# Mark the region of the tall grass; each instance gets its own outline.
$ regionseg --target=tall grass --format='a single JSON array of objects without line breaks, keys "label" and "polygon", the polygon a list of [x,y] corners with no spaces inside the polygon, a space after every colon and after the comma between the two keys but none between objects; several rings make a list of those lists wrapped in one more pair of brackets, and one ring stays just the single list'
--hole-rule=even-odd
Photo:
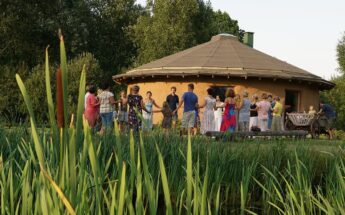
[{"label": "tall grass", "polygon": [[46,77],[47,109],[50,119],[51,126],[49,130],[41,129],[37,126],[30,102],[30,97],[21,78],[17,75],[17,81],[30,115],[29,134],[25,128],[13,131],[0,130],[0,214],[188,214],[344,214],[345,202],[345,170],[343,144],[336,147],[327,142],[323,145],[307,142],[302,142],[289,144],[289,140],[259,141],[240,143],[217,142],[201,137],[180,137],[174,134],[166,134],[160,131],[134,139],[133,134],[120,134],[116,124],[112,133],[101,136],[93,135],[87,123],[83,118],[83,101],[87,71],[82,67],[81,73],[78,108],[74,111],[76,118],[76,126],[67,127],[72,110],[67,109],[68,84],[67,75],[68,71],[63,39],[60,39],[63,100],[64,126],[58,130],[55,116],[56,110],[51,97],[48,54],[46,49],[46,69],[44,73]]}]

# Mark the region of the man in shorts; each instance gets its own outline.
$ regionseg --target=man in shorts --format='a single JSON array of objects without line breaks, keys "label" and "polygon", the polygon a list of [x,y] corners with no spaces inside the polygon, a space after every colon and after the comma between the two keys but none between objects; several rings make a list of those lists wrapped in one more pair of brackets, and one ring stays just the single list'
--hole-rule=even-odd
[{"label": "man in shorts", "polygon": [[194,85],[192,84],[188,84],[188,92],[185,92],[182,97],[177,108],[176,109],[173,113],[176,113],[178,110],[182,105],[184,102],[184,108],[181,128],[182,126],[182,130],[184,133],[187,129],[192,135],[192,131],[194,127],[196,114],[195,113],[195,109],[197,106],[198,102],[198,98],[194,92]]},{"label": "man in shorts", "polygon": [[178,121],[178,116],[177,112],[174,112],[176,109],[179,103],[179,98],[176,94],[176,87],[172,86],[174,87],[171,87],[171,94],[168,95],[166,99],[166,101],[168,104],[170,109],[173,113],[172,120],[174,130],[175,128],[176,130],[177,119]]}]

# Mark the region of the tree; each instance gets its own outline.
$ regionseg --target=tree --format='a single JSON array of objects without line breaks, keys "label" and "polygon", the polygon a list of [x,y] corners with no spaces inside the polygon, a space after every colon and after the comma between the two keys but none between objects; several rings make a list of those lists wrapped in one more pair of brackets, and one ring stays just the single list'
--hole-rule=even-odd
[{"label": "tree", "polygon": [[[112,83],[112,76],[132,64],[137,53],[136,48],[128,32],[128,28],[136,23],[137,19],[142,12],[141,7],[135,4],[135,0],[57,0],[34,0],[30,1],[20,0],[1,0],[0,5],[0,79],[5,83],[1,86],[0,97],[4,104],[12,107],[12,103],[9,103],[7,92],[11,92],[12,82],[17,89],[14,77],[19,68],[26,69],[25,73],[27,77],[32,75],[31,82],[39,84],[33,80],[40,77],[36,71],[40,69],[35,65],[41,65],[44,61],[44,49],[50,44],[49,52],[51,59],[51,64],[56,65],[59,61],[59,51],[58,34],[59,28],[63,32],[66,47],[67,55],[71,60],[84,52],[91,53],[99,60],[99,65],[102,72],[96,80],[105,81]],[[2,110],[0,114],[10,121],[15,120]],[[11,96],[14,101],[21,99],[20,94],[14,93]],[[12,113],[20,110],[13,106]]]},{"label": "tree", "polygon": [[190,47],[196,43],[195,39],[195,35],[193,31],[193,19],[197,12],[198,6],[196,0],[177,0],[173,1],[167,0],[157,0],[152,4],[148,4],[147,10],[151,11],[154,13],[147,12],[139,18],[138,23],[133,27],[134,39],[139,48],[137,60],[137,64],[142,64],[165,56]]},{"label": "tree", "polygon": [[345,31],[341,39],[342,40],[339,40],[337,47],[337,60],[339,65],[339,69],[342,74],[345,75]]},{"label": "tree", "polygon": [[333,77],[331,81],[337,85],[332,89],[332,90],[324,92],[321,93],[321,98],[326,102],[332,104],[335,108],[337,112],[336,128],[345,130],[345,98],[343,94],[344,94],[345,88],[345,32],[341,39],[338,43],[337,48],[337,58],[339,66],[340,75],[338,76]]},{"label": "tree", "polygon": [[92,29],[90,32],[90,36],[87,51],[93,54],[99,61],[101,68],[105,72],[104,77],[108,77],[104,81],[112,82],[111,77],[115,74],[130,66],[133,62],[137,54],[137,49],[133,41],[129,30],[131,26],[135,25],[139,16],[144,12],[141,6],[135,4],[135,0],[110,0],[105,2],[104,0],[92,0],[88,7],[91,12],[92,20],[89,24],[88,29]]},{"label": "tree", "polygon": [[219,10],[213,13],[212,27],[211,28],[212,35],[214,35],[222,33],[228,33],[238,37],[242,42],[242,40],[244,31],[239,28],[238,21],[236,20],[231,19],[230,15],[226,12],[223,12]]},{"label": "tree", "polygon": [[136,65],[140,65],[151,61],[177,52],[208,41],[215,35],[221,33],[229,33],[240,37],[243,32],[239,27],[237,21],[230,18],[229,14],[219,11],[213,11],[210,1],[205,2],[202,0],[157,0],[153,2],[148,1],[146,10],[149,11],[139,17],[137,24],[132,28],[134,37],[132,37],[138,48],[138,55],[136,61]]}]

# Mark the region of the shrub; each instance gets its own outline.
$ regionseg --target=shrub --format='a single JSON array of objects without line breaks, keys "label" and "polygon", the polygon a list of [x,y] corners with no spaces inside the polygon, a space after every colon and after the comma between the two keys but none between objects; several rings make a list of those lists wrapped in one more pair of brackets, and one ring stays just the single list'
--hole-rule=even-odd
[{"label": "shrub", "polygon": [[[78,97],[80,75],[84,64],[86,69],[88,77],[87,84],[91,82],[97,85],[103,80],[103,72],[100,67],[97,59],[95,59],[93,55],[89,53],[86,53],[79,55],[70,61],[69,60],[68,66],[69,74],[68,81],[69,79],[68,86],[70,95],[68,101],[69,99],[69,109],[72,113],[75,112]],[[42,123],[46,123],[48,119],[48,113],[46,108],[47,100],[46,96],[45,87],[44,65],[38,65],[32,69],[31,73],[25,84],[30,95],[32,95],[31,100],[33,107],[35,113],[38,121]],[[53,98],[55,98],[56,80],[56,75],[57,66],[52,66],[54,67],[50,67],[51,83]],[[23,108],[25,103],[21,102]]]},{"label": "shrub", "polygon": [[20,74],[24,78],[28,76],[28,68],[26,64],[20,64],[15,66],[8,65],[4,66],[0,66],[0,116],[1,120],[10,126],[15,122],[22,121],[25,116],[26,110],[24,106],[18,104],[23,104],[23,100],[15,80],[15,73]]}]

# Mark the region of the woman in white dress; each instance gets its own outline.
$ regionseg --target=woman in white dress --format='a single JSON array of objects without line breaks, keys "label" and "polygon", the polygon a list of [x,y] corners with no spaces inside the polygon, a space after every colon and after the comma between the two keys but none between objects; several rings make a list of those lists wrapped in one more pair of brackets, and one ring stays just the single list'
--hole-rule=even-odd
[{"label": "woman in white dress", "polygon": [[220,127],[221,127],[223,111],[224,111],[223,108],[224,103],[222,102],[221,101],[219,96],[217,94],[216,99],[216,107],[214,112],[215,118],[215,131],[220,131]]},{"label": "woman in white dress", "polygon": [[213,91],[212,87],[211,88],[207,89],[208,95],[209,96],[205,97],[204,105],[199,106],[199,108],[205,108],[203,115],[203,118],[201,122],[201,134],[205,134],[208,131],[214,131],[216,130],[215,121],[214,109],[216,105],[216,99],[212,97]]},{"label": "woman in white dress", "polygon": [[142,126],[144,131],[148,131],[152,130],[153,126],[153,111],[152,113],[153,106],[154,106],[160,109],[160,106],[157,105],[154,99],[152,99],[152,92],[150,91],[149,90],[146,94],[147,97],[144,99],[144,103],[145,107],[149,112],[143,111],[143,114],[142,114],[144,121]]}]

